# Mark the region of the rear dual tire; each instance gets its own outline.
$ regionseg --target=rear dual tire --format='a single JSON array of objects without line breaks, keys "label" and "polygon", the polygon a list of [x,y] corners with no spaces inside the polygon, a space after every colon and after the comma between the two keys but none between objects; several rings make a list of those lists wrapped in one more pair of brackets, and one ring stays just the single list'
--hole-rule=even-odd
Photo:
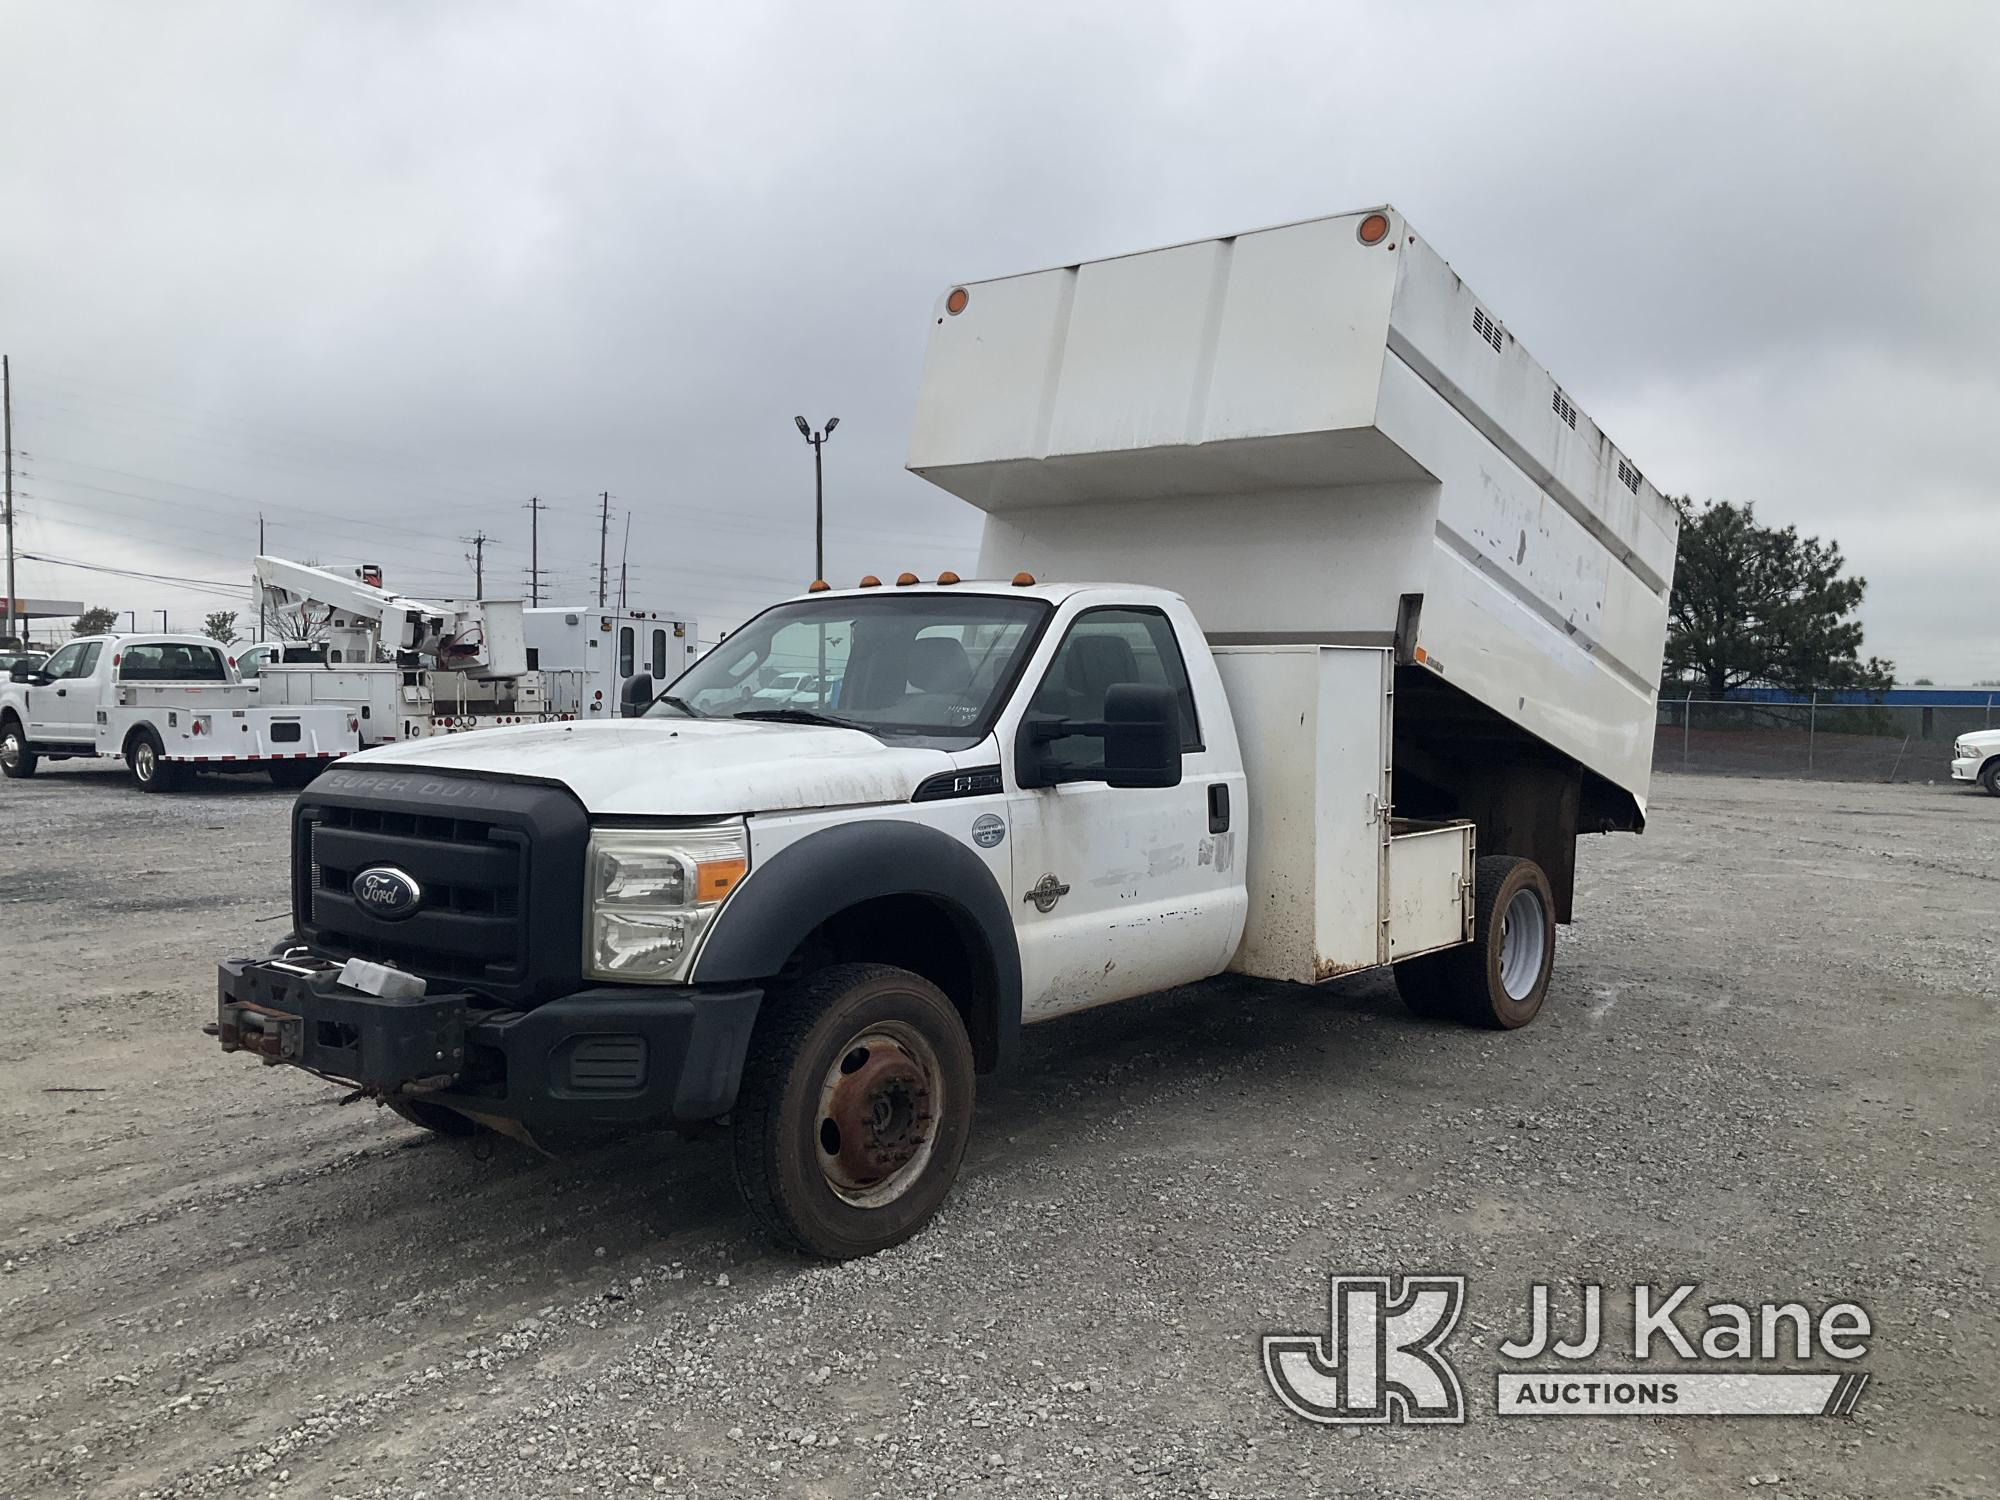
[{"label": "rear dual tire", "polygon": [[974,1098],[974,1057],[963,1020],[946,995],[918,975],[883,964],[837,964],[769,993],[759,1016],[731,1120],[732,1150],[738,1186],[753,1213],[778,1239],[818,1256],[840,1260],[874,1253],[911,1237],[929,1220],[953,1186],[969,1136]]},{"label": "rear dual tire", "polygon": [[1393,970],[1399,993],[1410,1011],[1425,1018],[1454,1020],[1491,1029],[1515,1030],[1533,1021],[1545,1002],[1553,967],[1555,926],[1553,894],[1544,871],[1529,859],[1502,855],[1479,858],[1476,871],[1474,939],[1469,944],[1400,962]]},{"label": "rear dual tire", "polygon": [[164,747],[157,734],[149,728],[141,728],[127,742],[126,756],[128,767],[135,783],[143,792],[156,793],[175,790],[185,783],[185,768],[167,761],[164,756]]},{"label": "rear dual tire", "polygon": [[325,767],[325,761],[314,760],[280,761],[272,763],[268,768],[268,775],[273,785],[281,789],[298,790],[309,785]]}]

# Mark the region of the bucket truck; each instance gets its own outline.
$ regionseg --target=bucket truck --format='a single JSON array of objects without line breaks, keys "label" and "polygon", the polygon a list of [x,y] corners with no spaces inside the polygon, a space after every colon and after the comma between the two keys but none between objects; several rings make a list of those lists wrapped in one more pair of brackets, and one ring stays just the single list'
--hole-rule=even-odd
[{"label": "bucket truck", "polygon": [[262,702],[295,705],[338,703],[356,711],[364,747],[488,727],[611,717],[623,683],[639,673],[670,679],[695,655],[695,628],[653,612],[622,609],[527,608],[519,600],[425,601],[384,588],[381,568],[366,564],[351,576],[270,556],[256,558],[255,579],[265,604],[296,639],[246,653]]}]

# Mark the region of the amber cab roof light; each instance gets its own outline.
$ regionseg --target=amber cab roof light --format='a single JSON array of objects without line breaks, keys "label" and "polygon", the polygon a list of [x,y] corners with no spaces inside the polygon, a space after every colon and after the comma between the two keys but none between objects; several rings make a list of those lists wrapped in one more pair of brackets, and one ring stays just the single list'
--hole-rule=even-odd
[{"label": "amber cab roof light", "polygon": [[898,575],[895,586],[902,587],[915,585],[920,581],[914,573],[906,571]]},{"label": "amber cab roof light", "polygon": [[881,586],[881,580],[876,575],[870,574],[862,576],[858,586],[862,588],[873,588]]},{"label": "amber cab roof light", "polygon": [[945,305],[948,313],[955,316],[963,312],[969,302],[969,293],[965,287],[956,287],[948,294]]},{"label": "amber cab roof light", "polygon": [[829,591],[831,586],[825,579],[815,579],[809,585],[808,592],[815,593]]},{"label": "amber cab roof light", "polygon": [[1013,587],[1029,587],[1035,585],[1036,579],[1032,574],[1024,571],[1017,573],[1012,580]]},{"label": "amber cab roof light", "polygon": [[1389,221],[1386,215],[1379,213],[1372,213],[1363,218],[1357,232],[1360,242],[1366,245],[1375,245],[1384,239],[1389,229]]},{"label": "amber cab roof light", "polygon": [[959,575],[952,571],[946,570],[939,575],[936,581],[939,586],[957,585],[961,580]]}]

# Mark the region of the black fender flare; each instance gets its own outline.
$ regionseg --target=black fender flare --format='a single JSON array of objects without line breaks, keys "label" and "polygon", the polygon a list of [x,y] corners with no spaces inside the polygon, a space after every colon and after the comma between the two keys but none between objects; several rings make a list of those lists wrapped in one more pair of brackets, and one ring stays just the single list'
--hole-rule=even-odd
[{"label": "black fender flare", "polygon": [[918,896],[934,900],[954,915],[961,937],[977,946],[992,984],[990,1011],[988,1035],[973,1026],[975,1051],[1001,1069],[1015,1057],[1021,1020],[1022,976],[1012,913],[1004,893],[982,860],[962,842],[928,825],[898,818],[847,823],[813,832],[757,867],[722,906],[689,975],[694,984],[734,984],[770,981],[809,934],[832,916],[869,900],[892,896]]}]

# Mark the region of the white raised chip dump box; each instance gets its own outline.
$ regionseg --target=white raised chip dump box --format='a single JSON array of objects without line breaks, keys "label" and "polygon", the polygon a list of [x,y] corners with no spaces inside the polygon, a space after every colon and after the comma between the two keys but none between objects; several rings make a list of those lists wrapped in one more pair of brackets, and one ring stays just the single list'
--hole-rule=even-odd
[{"label": "white raised chip dump box", "polygon": [[951,288],[937,300],[908,467],[988,513],[980,573],[1141,580],[1180,591],[1215,642],[1385,646],[1453,691],[1399,704],[1397,770],[1406,741],[1441,780],[1466,734],[1506,743],[1509,764],[1579,769],[1584,820],[1630,827],[1642,819],[1677,523],[1674,510],[1405,219],[1386,207]]}]

